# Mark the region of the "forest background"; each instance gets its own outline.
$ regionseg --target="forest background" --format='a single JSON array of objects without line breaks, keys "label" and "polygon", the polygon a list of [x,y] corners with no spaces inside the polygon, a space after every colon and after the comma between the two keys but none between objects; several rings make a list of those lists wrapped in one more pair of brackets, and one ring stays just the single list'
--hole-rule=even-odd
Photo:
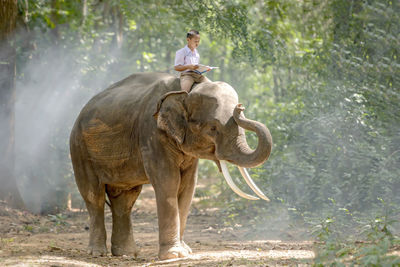
[{"label": "forest background", "polygon": [[[14,167],[14,175],[2,176],[3,185],[15,179],[25,206],[35,213],[54,214],[66,210],[69,198],[73,207],[80,208],[83,204],[76,187],[69,155],[68,139],[73,123],[83,105],[94,95],[108,86],[135,72],[167,72],[177,75],[173,68],[175,52],[186,44],[186,31],[197,28],[201,34],[200,52],[202,64],[220,67],[206,74],[208,78],[227,82],[235,88],[244,106],[246,117],[265,123],[272,133],[274,144],[271,158],[260,167],[250,170],[252,177],[270,199],[270,203],[243,200],[230,191],[213,162],[201,161],[198,178],[208,186],[197,189],[196,194],[201,200],[200,205],[218,207],[225,223],[233,225],[244,222],[254,227],[255,232],[268,231],[276,227],[286,230],[304,226],[320,239],[331,240],[336,230],[362,233],[353,229],[360,226],[383,232],[392,246],[398,231],[400,192],[400,65],[399,61],[400,39],[400,2],[384,0],[280,0],[220,0],[214,1],[106,0],[18,0],[15,11],[16,25],[10,51],[15,53],[16,73],[14,86],[1,89],[2,100],[11,99],[12,111],[3,113],[1,124],[11,129],[11,139],[2,138],[2,147],[13,147],[7,164]],[[250,145],[256,146],[257,137],[247,132]],[[4,199],[11,192],[8,188],[0,197]],[[246,188],[240,179],[236,183]]]}]

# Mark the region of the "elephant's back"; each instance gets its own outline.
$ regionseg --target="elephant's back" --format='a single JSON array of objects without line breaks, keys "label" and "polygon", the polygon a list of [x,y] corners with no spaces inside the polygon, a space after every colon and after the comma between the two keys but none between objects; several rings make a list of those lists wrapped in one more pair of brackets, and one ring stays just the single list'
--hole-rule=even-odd
[{"label": "elephant's back", "polygon": [[131,139],[138,135],[138,131],[142,122],[151,123],[153,122],[152,114],[156,111],[157,103],[161,96],[170,91],[180,90],[180,86],[179,79],[170,74],[162,73],[136,73],[112,85],[103,91],[94,96],[84,107],[78,117],[72,130],[70,140],[71,146],[85,147],[89,153],[91,158],[96,158],[105,162],[119,162],[129,158]]},{"label": "elephant's back", "polygon": [[110,86],[106,89],[94,96],[84,107],[79,115],[78,120],[90,120],[96,118],[108,123],[116,122],[122,119],[126,119],[126,116],[130,117],[134,117],[135,113],[140,112],[141,114],[152,106],[156,106],[158,100],[161,96],[169,91],[178,90],[180,89],[179,78],[167,73],[136,73]]},{"label": "elephant's back", "polygon": [[106,90],[110,90],[118,88],[122,90],[127,87],[131,89],[138,90],[142,92],[142,88],[149,90],[151,90],[155,83],[163,82],[167,84],[173,83],[177,81],[179,82],[179,78],[178,78],[173,75],[166,73],[135,73],[117,82],[108,87]]}]

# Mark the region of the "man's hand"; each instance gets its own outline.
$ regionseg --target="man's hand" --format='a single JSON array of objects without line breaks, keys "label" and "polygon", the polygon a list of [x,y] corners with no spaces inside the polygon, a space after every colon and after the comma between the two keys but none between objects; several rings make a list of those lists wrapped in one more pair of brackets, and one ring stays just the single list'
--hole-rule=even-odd
[{"label": "man's hand", "polygon": [[191,70],[195,70],[200,67],[197,65],[189,65],[189,69]]}]

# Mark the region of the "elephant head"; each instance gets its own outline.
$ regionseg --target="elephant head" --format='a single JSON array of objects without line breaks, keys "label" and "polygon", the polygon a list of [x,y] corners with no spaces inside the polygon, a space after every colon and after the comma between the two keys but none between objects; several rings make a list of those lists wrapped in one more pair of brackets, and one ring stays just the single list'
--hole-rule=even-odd
[{"label": "elephant head", "polygon": [[[230,177],[226,167],[225,161],[238,166],[241,173],[249,185],[258,196],[268,201],[267,197],[261,192],[251,179],[245,168],[258,166],[268,159],[272,145],[272,138],[268,129],[261,123],[246,118],[243,114],[244,107],[238,103],[238,96],[235,90],[225,82],[205,82],[195,86],[189,94],[182,91],[169,92],[159,100],[155,116],[158,128],[174,139],[183,153],[199,158],[209,159],[215,161],[231,188],[241,196],[250,199],[258,199],[239,190]],[[253,150],[248,146],[245,135],[245,129],[255,132],[258,138],[257,148]]]}]

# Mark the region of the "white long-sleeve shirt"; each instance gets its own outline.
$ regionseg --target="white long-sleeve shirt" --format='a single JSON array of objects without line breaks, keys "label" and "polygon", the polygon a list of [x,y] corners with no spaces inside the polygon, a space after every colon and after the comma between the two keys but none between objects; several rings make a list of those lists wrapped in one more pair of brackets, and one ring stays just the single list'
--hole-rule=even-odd
[{"label": "white long-sleeve shirt", "polygon": [[[175,61],[175,66],[182,65],[195,65],[199,64],[200,58],[200,56],[196,48],[193,52],[187,45],[185,47],[181,49],[176,52]],[[186,70],[182,72],[185,72],[190,70]]]}]

